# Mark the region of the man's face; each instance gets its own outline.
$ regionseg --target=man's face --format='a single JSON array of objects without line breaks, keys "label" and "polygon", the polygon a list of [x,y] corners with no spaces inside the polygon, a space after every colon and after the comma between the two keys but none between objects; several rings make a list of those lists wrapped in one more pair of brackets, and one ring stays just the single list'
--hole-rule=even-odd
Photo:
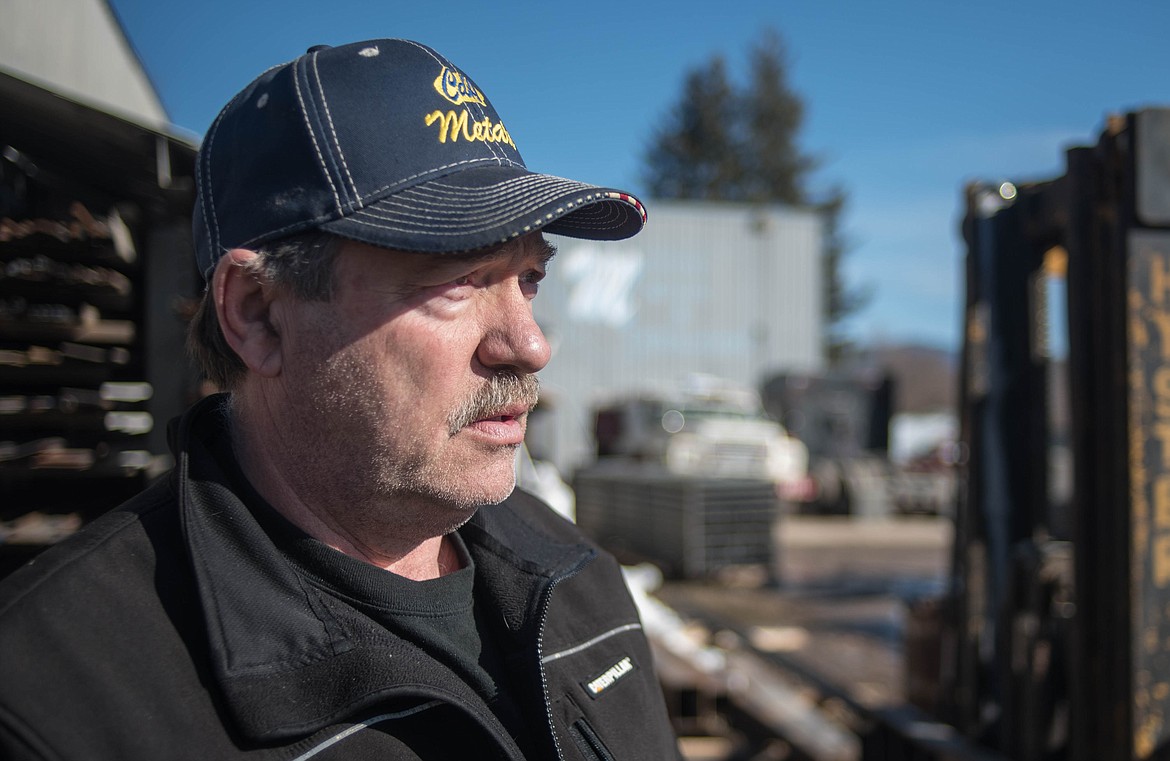
[{"label": "man's face", "polygon": [[[535,404],[535,378],[529,377],[546,365],[551,350],[532,316],[531,302],[554,250],[538,235],[530,235],[478,257],[395,252],[347,241],[337,257],[334,296],[328,303],[288,300],[274,313],[284,354],[280,383],[290,408],[285,414],[301,448],[321,459],[311,467],[313,487],[332,495],[345,494],[373,507],[388,496],[401,505],[421,497],[426,505],[442,505],[452,528],[470,515],[469,508],[502,500],[514,489],[514,454],[524,437],[528,409]],[[442,519],[430,509],[424,520]]]}]

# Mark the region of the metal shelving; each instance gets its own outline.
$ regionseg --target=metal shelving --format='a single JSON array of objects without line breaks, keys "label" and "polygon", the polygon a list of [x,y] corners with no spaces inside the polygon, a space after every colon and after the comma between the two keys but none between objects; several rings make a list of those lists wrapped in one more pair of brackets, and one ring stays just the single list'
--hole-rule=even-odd
[{"label": "metal shelving", "polygon": [[189,229],[194,146],[0,74],[0,310],[0,574],[53,541],[133,495],[169,466],[164,426],[195,395],[196,381],[183,356],[184,304],[197,293],[198,278],[191,263]]}]

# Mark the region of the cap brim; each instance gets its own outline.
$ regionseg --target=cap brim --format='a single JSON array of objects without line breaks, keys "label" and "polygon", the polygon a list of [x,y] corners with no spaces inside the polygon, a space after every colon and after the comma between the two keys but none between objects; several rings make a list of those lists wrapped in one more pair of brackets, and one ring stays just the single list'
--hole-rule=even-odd
[{"label": "cap brim", "polygon": [[628,193],[543,174],[532,173],[517,167],[478,166],[423,182],[373,202],[343,218],[320,224],[320,229],[377,246],[412,251],[443,252],[469,251],[489,247],[540,230],[571,237],[599,240],[620,240],[637,234],[644,225],[646,216],[642,203]]}]

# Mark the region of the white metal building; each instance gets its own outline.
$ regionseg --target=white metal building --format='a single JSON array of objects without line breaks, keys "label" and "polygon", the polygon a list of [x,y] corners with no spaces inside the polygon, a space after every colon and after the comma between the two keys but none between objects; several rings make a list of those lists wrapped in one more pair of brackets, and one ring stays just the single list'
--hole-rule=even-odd
[{"label": "white metal building", "polygon": [[693,374],[706,374],[757,388],[762,376],[775,371],[812,372],[822,371],[823,303],[822,273],[823,221],[815,211],[785,207],[703,202],[650,201],[647,229],[630,241],[592,242],[553,236],[560,250],[535,302],[537,317],[553,346],[553,359],[541,375],[546,409],[530,425],[529,444],[536,456],[550,459],[566,474],[593,459],[591,408],[598,401],[617,394],[657,387],[677,386]]},{"label": "white metal building", "polygon": [[0,72],[53,92],[74,101],[152,129],[165,132],[172,129],[159,97],[106,0],[0,0]]}]

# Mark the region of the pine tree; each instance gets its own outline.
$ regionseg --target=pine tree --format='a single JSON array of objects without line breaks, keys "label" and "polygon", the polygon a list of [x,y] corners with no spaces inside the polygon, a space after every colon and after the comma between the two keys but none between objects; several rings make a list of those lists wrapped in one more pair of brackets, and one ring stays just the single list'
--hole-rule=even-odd
[{"label": "pine tree", "polygon": [[713,200],[723,198],[727,188],[741,186],[746,172],[740,162],[739,137],[733,131],[736,125],[726,117],[738,109],[738,98],[727,77],[725,64],[721,58],[715,56],[705,67],[689,72],[684,83],[683,96],[664,126],[657,131],[646,159],[654,170],[650,176],[650,196],[661,198]]},{"label": "pine tree", "polygon": [[748,155],[743,158],[754,169],[747,179],[748,191],[745,195],[747,200],[802,205],[807,202],[804,191],[805,178],[815,163],[796,149],[796,138],[803,120],[803,102],[789,87],[785,75],[785,54],[779,36],[770,30],[750,53],[750,88],[739,95],[741,112],[747,120],[745,139],[739,149]]},{"label": "pine tree", "polygon": [[803,102],[786,81],[787,55],[780,37],[774,30],[765,32],[749,53],[749,86],[737,87],[729,79],[724,59],[717,55],[685,76],[681,99],[653,135],[644,159],[644,179],[650,195],[655,198],[714,200],[783,204],[815,208],[824,216],[826,237],[823,262],[827,360],[836,365],[850,348],[841,330],[844,318],[860,309],[868,294],[847,288],[841,274],[841,262],[847,250],[839,225],[847,197],[838,187],[821,197],[814,197],[807,188],[808,178],[817,165],[814,159],[800,151],[796,141],[804,116]]}]

